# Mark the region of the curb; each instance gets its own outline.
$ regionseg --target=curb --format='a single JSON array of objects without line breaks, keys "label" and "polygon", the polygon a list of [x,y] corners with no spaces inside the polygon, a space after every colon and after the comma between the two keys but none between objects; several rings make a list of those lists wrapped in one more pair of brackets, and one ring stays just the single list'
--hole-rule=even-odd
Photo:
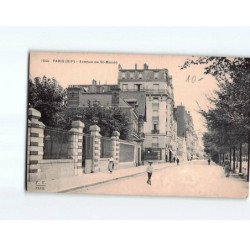
[{"label": "curb", "polygon": [[[65,193],[78,190],[79,189],[80,189],[96,186],[107,183],[122,179],[129,178],[142,175],[146,173],[146,171],[142,172],[141,172],[129,175],[118,177],[117,177],[113,179],[103,181],[90,184],[80,186],[59,191],[56,193]],[[170,166],[165,166],[167,167],[162,167],[164,168],[154,170],[154,172],[156,172],[160,171],[169,167]]]}]

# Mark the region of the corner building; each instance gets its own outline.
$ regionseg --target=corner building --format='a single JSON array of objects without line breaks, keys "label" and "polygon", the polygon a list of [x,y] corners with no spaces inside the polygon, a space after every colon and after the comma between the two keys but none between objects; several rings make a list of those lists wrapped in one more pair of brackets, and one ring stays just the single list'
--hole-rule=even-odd
[{"label": "corner building", "polygon": [[174,101],[172,79],[167,69],[149,69],[148,65],[144,64],[142,69],[138,69],[136,64],[134,69],[123,69],[119,64],[118,83],[122,92],[145,92],[146,98],[146,109],[143,130],[145,138],[143,142],[143,147],[145,160],[149,159],[159,161],[166,161],[170,159],[172,138],[176,136],[173,135],[174,105]]}]

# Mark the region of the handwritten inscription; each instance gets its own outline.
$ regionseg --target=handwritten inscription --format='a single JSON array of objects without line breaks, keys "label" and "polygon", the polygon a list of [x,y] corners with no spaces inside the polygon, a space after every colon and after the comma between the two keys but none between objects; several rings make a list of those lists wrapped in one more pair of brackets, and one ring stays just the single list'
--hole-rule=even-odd
[{"label": "handwritten inscription", "polygon": [[190,76],[192,75],[188,75],[187,80],[186,78],[186,82],[191,83],[196,83],[202,80],[204,79],[200,77],[196,77],[195,75]]}]

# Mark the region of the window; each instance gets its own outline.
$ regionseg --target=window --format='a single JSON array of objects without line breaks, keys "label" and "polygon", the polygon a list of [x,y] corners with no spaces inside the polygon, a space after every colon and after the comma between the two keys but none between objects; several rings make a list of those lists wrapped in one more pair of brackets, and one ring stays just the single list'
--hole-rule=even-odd
[{"label": "window", "polygon": [[153,123],[154,123],[158,124],[159,122],[159,118],[158,113],[157,115],[152,117],[152,119]]},{"label": "window", "polygon": [[154,74],[154,78],[157,79],[158,79],[158,72],[155,72]]},{"label": "window", "polygon": [[152,134],[159,134],[159,122],[157,121],[153,121],[153,125]]},{"label": "window", "polygon": [[133,79],[134,77],[134,73],[131,72],[130,75],[130,79]]},{"label": "window", "polygon": [[153,113],[155,111],[159,111],[159,103],[153,103],[152,105]]},{"label": "window", "polygon": [[135,84],[135,89],[138,91],[142,90],[141,89],[141,84]]},{"label": "window", "polygon": [[125,72],[123,72],[122,75],[122,79],[125,79]]},{"label": "window", "polygon": [[122,86],[122,90],[128,90],[128,84],[123,84]]},{"label": "window", "polygon": [[142,73],[139,74],[139,79],[142,79]]}]

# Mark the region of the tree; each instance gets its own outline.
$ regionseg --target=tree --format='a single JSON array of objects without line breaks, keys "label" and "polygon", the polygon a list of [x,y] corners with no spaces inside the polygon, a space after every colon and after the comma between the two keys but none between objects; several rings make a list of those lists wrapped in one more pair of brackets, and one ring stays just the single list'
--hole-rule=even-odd
[{"label": "tree", "polygon": [[29,86],[28,99],[30,106],[40,111],[41,113],[41,121],[47,126],[61,128],[67,130],[71,129],[72,120],[81,120],[85,125],[84,132],[88,134],[90,125],[96,124],[100,127],[102,135],[110,137],[115,130],[120,131],[120,139],[128,139],[130,131],[129,120],[128,115],[123,112],[121,108],[117,107],[102,107],[99,102],[95,102],[92,106],[90,102],[86,108],[67,108],[67,99],[66,92],[58,83],[54,78],[48,78],[45,76],[42,78],[37,77],[32,80],[29,80]]},{"label": "tree", "polygon": [[100,127],[100,132],[102,136],[111,137],[113,132],[116,131],[120,132],[120,139],[128,139],[130,131],[129,130],[129,119],[128,115],[123,112],[121,108],[117,107],[102,107],[98,101],[92,104],[89,102],[88,106],[83,108],[69,108],[62,112],[58,114],[58,126],[64,129],[70,129],[72,121],[78,119],[82,121],[85,125],[84,132],[89,134],[89,127],[95,124]]},{"label": "tree", "polygon": [[[214,96],[207,97],[212,106],[207,110],[200,110],[200,112],[206,120],[208,131],[204,138],[204,143],[207,151],[214,153],[215,150],[218,154],[221,152],[230,152],[230,160],[231,158],[231,149],[233,149],[233,167],[235,167],[235,151],[237,146],[240,151],[240,163],[241,161],[241,151],[242,143],[250,143],[250,100],[249,96],[250,90],[250,59],[246,58],[241,58],[235,57],[231,58],[221,57],[200,57],[196,59],[187,59],[180,69],[184,69],[193,65],[204,64],[204,73],[212,75],[218,81],[218,90],[214,91]],[[249,149],[248,151],[248,181],[249,179]]]},{"label": "tree", "polygon": [[41,121],[47,126],[54,127],[58,127],[58,117],[60,113],[64,110],[66,102],[66,92],[58,83],[54,78],[48,78],[45,76],[42,78],[37,77],[33,80],[29,79],[29,84],[28,101],[31,107],[35,108],[41,112]]}]

